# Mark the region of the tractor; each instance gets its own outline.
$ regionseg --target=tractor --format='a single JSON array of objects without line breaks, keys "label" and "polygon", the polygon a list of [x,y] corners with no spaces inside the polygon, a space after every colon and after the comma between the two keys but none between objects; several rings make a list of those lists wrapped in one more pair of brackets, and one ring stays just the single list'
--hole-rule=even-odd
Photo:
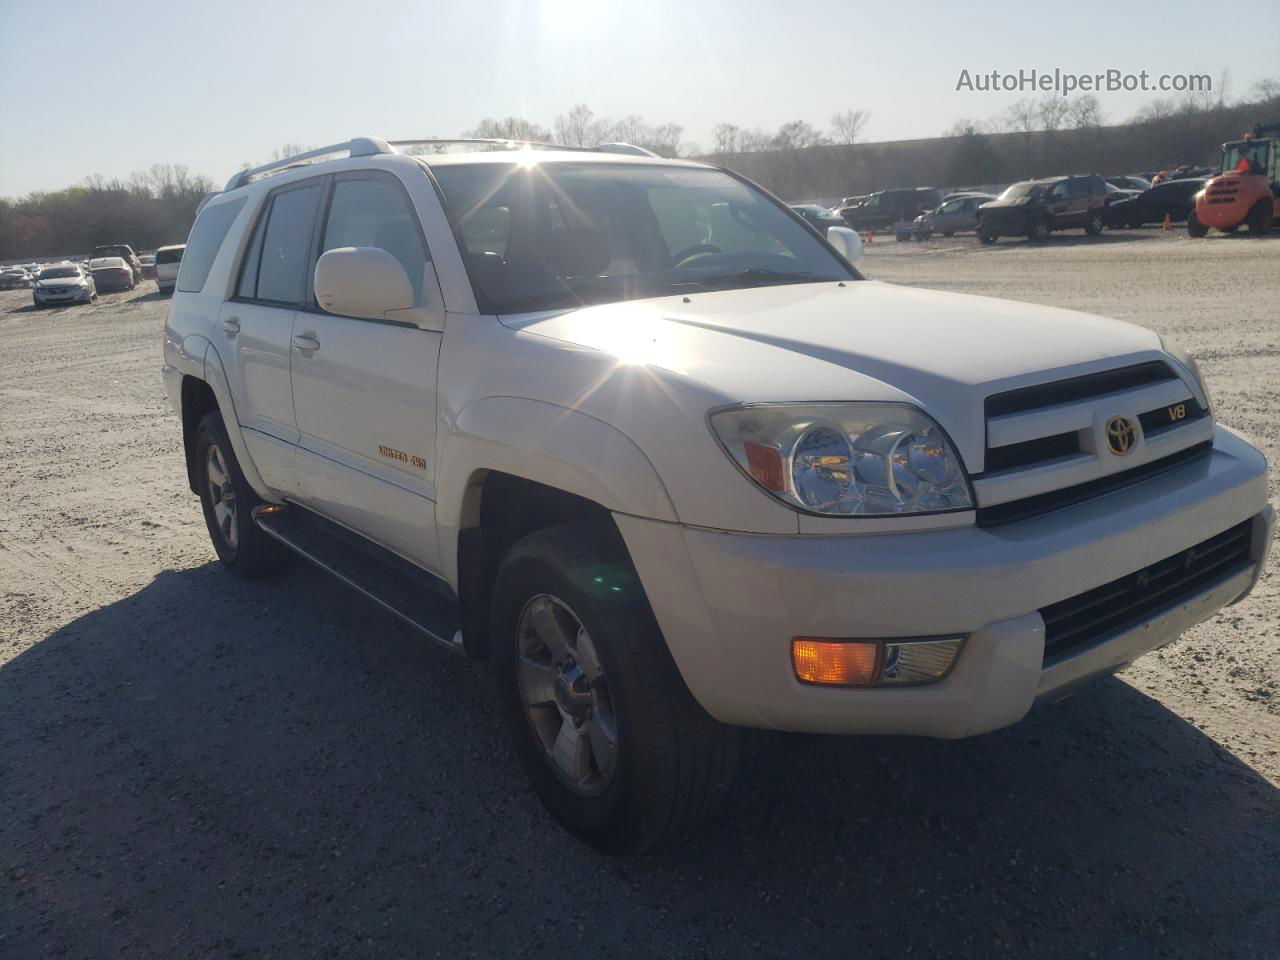
[{"label": "tractor", "polygon": [[1280,221],[1280,123],[1266,124],[1259,123],[1240,140],[1223,144],[1222,172],[1210,179],[1195,198],[1195,207],[1187,219],[1188,232],[1193,237],[1204,237],[1212,227],[1230,234],[1244,224],[1252,234],[1262,234]]}]

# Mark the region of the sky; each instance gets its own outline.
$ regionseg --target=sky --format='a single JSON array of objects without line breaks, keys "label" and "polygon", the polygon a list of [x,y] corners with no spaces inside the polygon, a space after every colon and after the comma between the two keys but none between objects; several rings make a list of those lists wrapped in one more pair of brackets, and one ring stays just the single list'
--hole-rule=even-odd
[{"label": "sky", "polygon": [[[458,135],[486,116],[522,115],[547,127],[577,102],[608,118],[632,114],[684,126],[684,139],[709,147],[717,122],[771,130],[795,118],[825,129],[833,112],[852,108],[871,111],[862,139],[874,141],[939,136],[959,118],[988,118],[1029,93],[956,91],[960,73],[1040,71],[1211,74],[1216,88],[1224,68],[1230,69],[1230,100],[1264,77],[1280,77],[1280,3],[1270,0],[1234,8],[1179,2],[1121,4],[1113,2],[867,3],[846,0],[460,0],[446,4],[429,0],[238,0],[105,3],[63,0],[51,9],[25,0],[0,0],[0,197],[71,186],[91,174],[120,178],[158,162],[179,163],[222,183],[246,161],[264,162],[283,144],[323,145],[369,134],[389,139]],[[1123,120],[1158,93],[1097,93],[1107,120]],[[1215,20],[1231,9],[1231,39],[1211,43]]]}]

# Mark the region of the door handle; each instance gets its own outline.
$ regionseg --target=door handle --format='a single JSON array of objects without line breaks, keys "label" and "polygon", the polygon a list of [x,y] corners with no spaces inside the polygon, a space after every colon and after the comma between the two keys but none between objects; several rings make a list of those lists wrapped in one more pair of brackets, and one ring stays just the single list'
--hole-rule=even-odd
[{"label": "door handle", "polygon": [[233,316],[227,318],[222,321],[222,327],[227,334],[234,336],[240,332],[241,326],[240,321],[238,317]]},{"label": "door handle", "polygon": [[313,336],[303,335],[295,335],[292,339],[295,347],[304,352],[312,352],[319,349],[320,345],[319,339]]}]

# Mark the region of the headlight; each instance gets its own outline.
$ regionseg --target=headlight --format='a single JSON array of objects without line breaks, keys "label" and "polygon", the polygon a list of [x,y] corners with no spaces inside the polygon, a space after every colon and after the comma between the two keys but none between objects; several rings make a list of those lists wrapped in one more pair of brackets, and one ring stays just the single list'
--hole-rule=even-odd
[{"label": "headlight", "polygon": [[1206,409],[1212,414],[1213,407],[1206,382],[1195,359],[1183,348],[1169,338],[1160,337],[1163,350],[1168,354],[1192,376],[1204,397]]},{"label": "headlight", "polygon": [[939,426],[916,408],[903,404],[844,403],[753,405],[717,411],[710,416],[711,427],[723,446],[744,473],[776,498],[802,511],[839,516],[879,516],[944,512],[972,508],[973,500],[960,458]]}]

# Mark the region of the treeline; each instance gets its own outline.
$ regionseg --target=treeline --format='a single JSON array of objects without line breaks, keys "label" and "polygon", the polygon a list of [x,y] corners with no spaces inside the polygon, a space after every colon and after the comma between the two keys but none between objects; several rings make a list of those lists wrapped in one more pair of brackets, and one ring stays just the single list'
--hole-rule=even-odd
[{"label": "treeline", "polygon": [[[735,168],[788,200],[831,199],[896,186],[931,185],[942,187],[991,185],[1066,172],[1130,173],[1172,168],[1183,163],[1216,166],[1221,141],[1236,138],[1258,121],[1280,121],[1280,80],[1261,80],[1238,102],[1228,99],[1229,79],[1224,73],[1216,92],[1155,99],[1123,122],[1110,121],[1093,95],[1022,100],[990,119],[961,119],[940,138],[860,144],[870,114],[851,108],[831,116],[824,130],[801,118],[769,131],[726,122],[715,125],[709,150],[683,139],[684,127],[672,122],[654,123],[634,114],[616,120],[596,115],[587,104],[578,104],[545,127],[524,117],[486,118],[464,133],[465,137],[531,140],[582,148],[615,141],[637,144],[666,157],[700,157]],[[201,198],[215,187],[211,180],[180,165],[157,164],[122,181],[89,176],[82,186],[0,202],[0,260],[84,253],[98,243],[127,242],[140,249],[184,241]],[[271,159],[281,159],[309,149],[293,143],[275,149]]]},{"label": "treeline", "polygon": [[742,172],[788,200],[833,199],[898,186],[934,185],[943,188],[1003,184],[1022,179],[1066,173],[1095,172],[1105,175],[1171,170],[1182,164],[1216,167],[1220,161],[1220,143],[1240,137],[1257,122],[1280,122],[1280,80],[1265,80],[1255,84],[1241,100],[1229,101],[1222,83],[1216,96],[1202,93],[1152,100],[1128,120],[1109,122],[1095,97],[1086,94],[1072,99],[1050,96],[1037,100],[1022,100],[997,116],[982,120],[960,119],[943,137],[920,140],[713,153],[706,158]]},{"label": "treeline", "polygon": [[128,243],[136,249],[150,249],[162,245],[185,242],[199,201],[215,187],[208,177],[193,174],[183,165],[157,164],[124,180],[90,176],[81,185],[53,192],[34,193],[16,200],[0,199],[0,260],[87,254],[95,245],[116,242]]}]

